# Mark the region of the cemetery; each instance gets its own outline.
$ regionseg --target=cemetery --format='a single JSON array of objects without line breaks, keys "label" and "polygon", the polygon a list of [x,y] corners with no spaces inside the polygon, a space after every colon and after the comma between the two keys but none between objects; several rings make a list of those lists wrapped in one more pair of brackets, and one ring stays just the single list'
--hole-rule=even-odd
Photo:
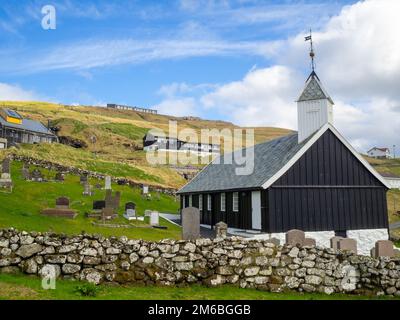
[{"label": "cemetery", "polygon": [[[178,227],[161,218],[159,223],[168,229],[155,229],[150,224],[150,217],[144,218],[144,211],[148,209],[163,212],[178,212],[178,203],[173,196],[162,193],[159,199],[146,200],[142,196],[142,189],[128,184],[119,185],[115,180],[111,182],[113,200],[107,204],[113,208],[112,220],[106,220],[106,225],[94,225],[102,222],[101,217],[102,210],[106,207],[106,201],[105,178],[88,176],[87,182],[81,180],[81,176],[65,171],[60,168],[45,168],[15,160],[10,163],[10,177],[12,177],[13,188],[12,193],[0,192],[0,227],[11,226],[25,230],[46,231],[52,231],[62,233],[79,233],[83,230],[88,232],[102,234],[106,236],[119,236],[124,235],[134,238],[142,238],[152,240],[167,238],[176,239],[180,237],[180,232]],[[128,220],[122,215],[126,214],[125,204],[131,202],[135,203],[135,214],[138,219]],[[67,200],[62,197],[69,198],[69,207],[61,207],[57,200]],[[126,226],[132,226],[132,228],[108,228],[107,224]],[[115,209],[116,197],[119,193],[119,203]],[[101,215],[89,217],[93,215]]]}]

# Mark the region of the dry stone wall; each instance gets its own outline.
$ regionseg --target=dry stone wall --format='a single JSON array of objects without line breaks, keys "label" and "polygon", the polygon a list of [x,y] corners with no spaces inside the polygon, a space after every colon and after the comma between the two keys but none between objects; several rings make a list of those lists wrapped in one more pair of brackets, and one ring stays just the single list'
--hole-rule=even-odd
[{"label": "dry stone wall", "polygon": [[246,240],[239,238],[183,240],[164,240],[157,242],[138,240],[130,240],[125,237],[115,238],[84,234],[76,236],[67,236],[48,233],[22,232],[12,229],[0,230],[0,272],[22,272],[44,276],[54,273],[58,277],[79,279],[98,284],[102,282],[153,284],[170,286],[197,283],[213,286],[232,284],[245,288],[255,288],[277,292],[288,290],[308,292],[323,292],[329,294],[336,292],[400,295],[400,258],[383,258],[377,259],[332,249],[315,247],[280,246],[265,240]]}]

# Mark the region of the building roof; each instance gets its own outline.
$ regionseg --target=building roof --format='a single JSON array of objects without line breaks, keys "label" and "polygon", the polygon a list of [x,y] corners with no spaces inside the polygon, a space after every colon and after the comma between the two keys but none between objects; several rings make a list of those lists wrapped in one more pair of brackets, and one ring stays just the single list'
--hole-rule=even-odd
[{"label": "building roof", "polygon": [[7,116],[19,119],[22,119],[22,116],[16,111],[6,108],[4,108],[4,110],[7,115]]},{"label": "building roof", "polygon": [[[301,148],[306,142],[298,144],[298,137],[296,133],[266,142],[258,144],[254,146],[254,169],[252,174],[248,175],[237,175],[235,171],[239,166],[235,164],[235,158],[236,154],[241,154],[242,150],[229,154],[228,159],[233,159],[233,164],[227,164],[229,160],[224,162],[224,155],[219,156],[206,167],[185,186],[178,192],[181,193],[224,190],[229,189],[261,188],[262,184],[271,177],[289,161]],[[250,152],[248,147],[245,154]]]},{"label": "building roof", "polygon": [[[254,146],[254,169],[252,173],[248,175],[236,175],[236,169],[242,167],[233,161],[233,164],[228,164],[223,161],[224,155],[219,156],[202,170],[189,182],[176,193],[213,192],[227,190],[250,189],[266,189],[282,176],[322,135],[326,130],[331,130],[336,136],[371,173],[386,187],[390,188],[386,180],[349,144],[331,124],[327,123],[311,136],[299,144],[298,141],[297,133],[259,144]],[[241,154],[242,150],[234,152]],[[232,155],[228,158],[232,159]]]},{"label": "building roof", "polygon": [[372,148],[368,151],[366,152],[369,152],[373,150],[378,150],[384,152],[390,151],[389,150],[389,148],[383,147],[384,148],[374,147]]},{"label": "building roof", "polygon": [[398,175],[392,174],[394,173],[380,173],[383,177],[388,178],[396,179],[400,179],[400,176]]},{"label": "building roof", "polygon": [[333,101],[327,92],[324,88],[317,75],[313,70],[306,82],[305,88],[304,89],[297,101],[307,101],[311,100],[328,99],[334,105]]},{"label": "building roof", "polygon": [[51,135],[55,135],[41,123],[40,122],[28,119],[22,119],[22,123],[21,124],[17,124],[5,121],[1,116],[0,119],[0,125],[2,126],[23,130],[31,131],[43,134]]}]

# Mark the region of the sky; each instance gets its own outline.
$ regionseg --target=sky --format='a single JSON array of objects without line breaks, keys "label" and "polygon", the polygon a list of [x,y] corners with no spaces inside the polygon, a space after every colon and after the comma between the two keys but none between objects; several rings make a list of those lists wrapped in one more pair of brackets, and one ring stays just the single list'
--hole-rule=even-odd
[{"label": "sky", "polygon": [[[208,119],[226,120],[242,126],[276,126],[297,130],[296,100],[300,94],[310,70],[309,45],[304,38],[312,27],[316,58],[316,72],[334,101],[334,124],[358,151],[364,152],[374,146],[392,148],[396,144],[400,155],[400,37],[399,0],[334,1],[304,0],[263,1],[259,0],[168,0],[164,1],[92,0],[83,1],[71,0],[0,0],[0,100],[36,100],[62,103],[103,106],[108,103],[118,103],[159,109],[160,113],[182,116],[192,115]],[[41,22],[47,15],[41,11],[47,4],[55,8],[55,29],[44,29]]]}]

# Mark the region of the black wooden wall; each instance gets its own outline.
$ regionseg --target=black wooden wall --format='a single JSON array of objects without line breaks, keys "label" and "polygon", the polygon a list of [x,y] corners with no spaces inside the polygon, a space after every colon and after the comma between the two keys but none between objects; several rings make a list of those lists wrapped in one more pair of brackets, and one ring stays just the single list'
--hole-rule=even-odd
[{"label": "black wooden wall", "polygon": [[[221,193],[210,193],[212,202],[211,210],[208,210],[207,205],[207,199],[208,193],[202,194],[203,204],[202,209],[200,212],[200,223],[214,226],[217,222],[223,221],[227,223],[230,228],[251,229],[252,221],[251,191],[241,191],[239,194],[239,212],[233,212],[233,192],[226,192],[225,199],[226,203],[225,212],[221,211]],[[192,206],[199,208],[199,194],[192,194]],[[181,208],[183,208],[183,202],[186,208],[189,206],[189,194],[181,197]]]},{"label": "black wooden wall", "polygon": [[290,169],[267,190],[263,191],[262,202],[266,208],[263,212],[263,230],[271,232],[283,232],[295,228],[307,231],[366,229],[384,228],[388,226],[386,195],[387,188],[367,170],[361,163],[342,143],[329,129]]}]

